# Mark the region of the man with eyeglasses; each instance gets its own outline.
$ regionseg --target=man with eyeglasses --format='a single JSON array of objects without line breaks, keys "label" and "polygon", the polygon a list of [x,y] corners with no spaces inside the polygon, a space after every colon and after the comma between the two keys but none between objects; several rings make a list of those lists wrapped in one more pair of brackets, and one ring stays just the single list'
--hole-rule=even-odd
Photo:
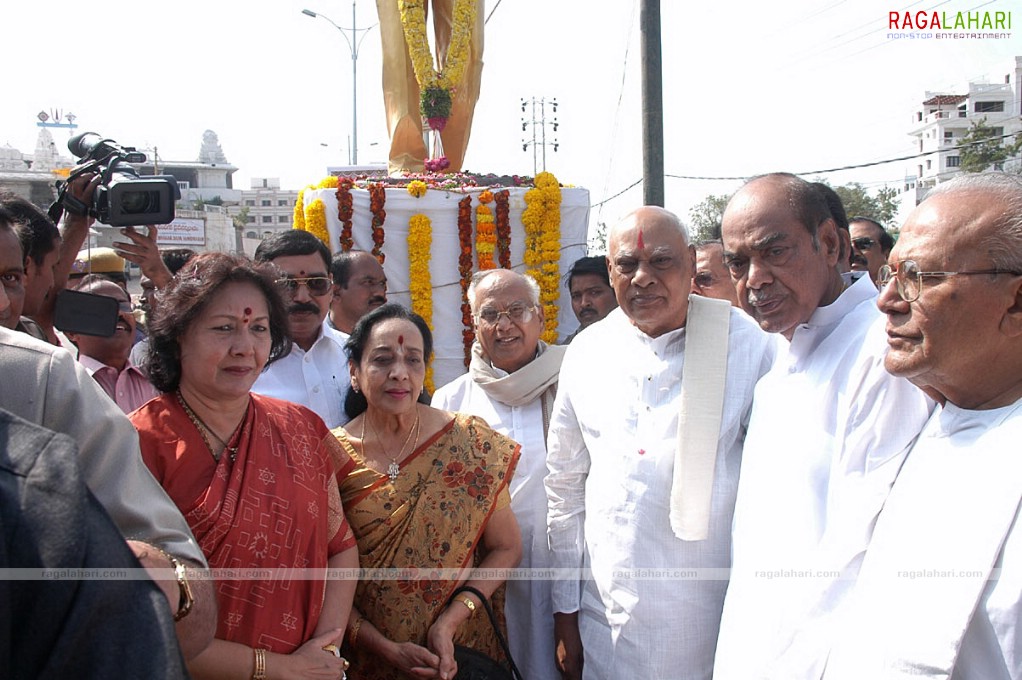
[{"label": "man with eyeglasses", "polygon": [[1022,177],[994,173],[963,175],[936,187],[909,216],[881,276],[880,309],[886,316],[887,369],[934,397],[940,405],[913,446],[878,519],[840,637],[827,664],[827,680],[905,677],[999,680],[1022,677],[1022,586],[1022,531],[1018,519],[1022,503],[1022,321]]},{"label": "man with eyeglasses", "polygon": [[887,259],[894,245],[894,241],[890,234],[876,221],[868,217],[856,216],[850,220],[849,226],[852,242],[851,271],[866,271],[872,281],[876,282],[881,267],[887,263]]},{"label": "man with eyeglasses", "polygon": [[355,325],[362,316],[387,302],[387,279],[381,264],[372,254],[364,251],[349,251],[335,254],[330,265],[330,271],[333,282],[333,299],[331,303],[327,323],[347,341]]},{"label": "man with eyeglasses", "polygon": [[692,290],[693,294],[724,300],[736,307],[740,307],[736,291],[728,270],[724,265],[723,258],[723,244],[718,238],[695,243],[696,258],[695,269],[692,281]]},{"label": "man with eyeglasses", "polygon": [[724,301],[691,295],[694,255],[681,220],[661,207],[647,206],[635,210],[612,228],[609,238],[609,273],[619,306],[591,330],[579,335],[566,351],[550,425],[547,486],[549,543],[560,575],[552,588],[558,658],[567,678],[709,678],[730,563],[730,527],[747,420],[755,383],[773,361],[773,341],[744,314]]},{"label": "man with eyeglasses", "polygon": [[791,174],[775,173],[750,179],[731,199],[723,216],[724,258],[743,306],[764,330],[777,335],[779,347],[776,363],[757,385],[742,462],[733,529],[734,560],[718,639],[714,680],[746,680],[760,678],[820,678],[833,633],[835,616],[848,599],[872,526],[907,452],[933,405],[906,380],[888,375],[882,364],[887,345],[882,316],[876,308],[877,287],[864,276],[840,271],[847,252],[829,206],[814,186]]},{"label": "man with eyeglasses", "polygon": [[343,411],[343,396],[349,383],[343,337],[325,322],[333,295],[333,283],[328,274],[332,255],[323,242],[309,232],[298,230],[288,230],[266,237],[257,248],[254,259],[258,262],[271,262],[281,272],[278,281],[288,306],[289,333],[294,343],[291,352],[265,369],[252,387],[252,391],[306,406],[319,415],[330,429],[342,425],[348,420]]},{"label": "man with eyeglasses", "polygon": [[119,306],[114,333],[107,337],[67,332],[67,337],[77,348],[79,361],[93,378],[126,415],[160,394],[143,371],[130,360],[135,337],[136,323],[129,296],[120,285],[97,275],[89,275],[77,283],[75,291],[116,299]]},{"label": "man with eyeglasses", "polygon": [[[540,339],[545,323],[539,288],[534,279],[510,270],[495,269],[476,272],[469,285],[468,296],[475,323],[476,340],[473,345],[469,372],[437,390],[432,399],[433,407],[472,414],[483,418],[490,426],[521,444],[521,457],[510,485],[511,506],[522,532],[522,556],[519,569],[538,569],[551,567],[546,528],[546,441],[547,429],[565,346],[550,346]],[[505,610],[510,650],[524,677],[539,680],[560,680],[560,675],[554,661],[554,638],[550,581],[530,578],[507,579]]]}]

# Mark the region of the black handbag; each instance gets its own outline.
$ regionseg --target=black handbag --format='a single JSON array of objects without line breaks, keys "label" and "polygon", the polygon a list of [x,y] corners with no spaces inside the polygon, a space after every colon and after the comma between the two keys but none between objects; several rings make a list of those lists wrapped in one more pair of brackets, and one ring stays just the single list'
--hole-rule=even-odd
[{"label": "black handbag", "polygon": [[500,630],[496,617],[486,597],[474,587],[462,586],[453,593],[448,602],[448,606],[452,603],[455,596],[463,592],[468,592],[474,595],[481,601],[489,619],[497,640],[503,651],[508,662],[506,666],[477,650],[461,645],[455,645],[455,659],[459,668],[454,680],[523,680],[522,676],[514,662],[507,642]]}]

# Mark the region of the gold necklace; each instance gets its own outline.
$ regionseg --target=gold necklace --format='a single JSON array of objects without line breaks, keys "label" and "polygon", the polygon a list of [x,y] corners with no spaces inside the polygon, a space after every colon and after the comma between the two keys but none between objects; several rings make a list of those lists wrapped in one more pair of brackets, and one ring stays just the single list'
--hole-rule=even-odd
[{"label": "gold necklace", "polygon": [[[409,442],[412,441],[412,433],[415,432],[415,440],[417,443],[419,432],[419,413],[416,406],[416,418],[397,456],[391,456],[387,451],[374,425],[370,422],[370,427],[374,435],[378,440],[380,448],[384,455],[391,461],[387,469],[387,474],[392,484],[396,481],[400,473],[400,466],[398,461],[402,459],[405,450]],[[366,449],[365,430],[366,421],[368,420],[368,411],[363,416],[362,431],[361,435],[363,451],[363,455],[367,457],[365,453]]]},{"label": "gold necklace", "polygon": [[[223,451],[228,452],[229,460],[233,463],[236,458],[238,447],[231,447],[209,426],[194,412],[184,399],[180,390],[178,390],[176,395],[186,414],[199,432],[214,460],[219,463]],[[222,451],[218,454],[207,436],[207,432],[215,438],[223,447]],[[229,440],[234,440],[245,421],[244,416]]]}]

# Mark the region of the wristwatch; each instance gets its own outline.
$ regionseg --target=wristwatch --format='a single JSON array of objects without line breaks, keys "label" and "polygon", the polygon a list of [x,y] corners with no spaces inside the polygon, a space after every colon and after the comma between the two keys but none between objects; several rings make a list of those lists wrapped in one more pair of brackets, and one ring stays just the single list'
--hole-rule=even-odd
[{"label": "wristwatch", "polygon": [[170,562],[174,569],[179,588],[180,593],[178,609],[172,618],[175,622],[179,621],[189,614],[194,604],[194,598],[187,577],[187,572],[185,564],[173,556],[158,547],[155,548]]}]

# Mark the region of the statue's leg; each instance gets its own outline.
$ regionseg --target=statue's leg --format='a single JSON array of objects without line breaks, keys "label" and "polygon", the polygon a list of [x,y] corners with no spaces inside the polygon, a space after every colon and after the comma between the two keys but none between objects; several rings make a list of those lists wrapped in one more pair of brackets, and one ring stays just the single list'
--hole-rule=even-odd
[{"label": "statue's leg", "polygon": [[383,91],[388,130],[391,141],[388,166],[388,173],[423,172],[426,150],[422,133],[421,117],[419,111],[419,89],[407,50],[398,7],[398,0],[377,0],[383,57]]}]

